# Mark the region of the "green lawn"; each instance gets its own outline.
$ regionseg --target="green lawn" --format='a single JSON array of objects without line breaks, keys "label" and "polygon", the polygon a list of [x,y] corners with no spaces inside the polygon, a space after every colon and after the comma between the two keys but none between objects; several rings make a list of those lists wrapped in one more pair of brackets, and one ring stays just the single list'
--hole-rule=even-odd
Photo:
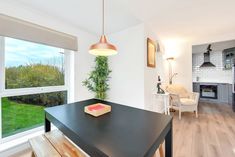
[{"label": "green lawn", "polygon": [[44,122],[44,107],[30,104],[16,103],[18,102],[11,101],[6,98],[2,98],[2,131],[3,137],[9,136],[35,127],[42,125]]}]

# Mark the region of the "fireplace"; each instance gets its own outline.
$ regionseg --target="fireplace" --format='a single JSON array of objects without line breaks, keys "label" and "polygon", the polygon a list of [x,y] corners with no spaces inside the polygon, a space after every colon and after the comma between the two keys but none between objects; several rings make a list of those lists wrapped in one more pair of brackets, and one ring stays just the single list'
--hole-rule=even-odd
[{"label": "fireplace", "polygon": [[217,94],[218,88],[217,90],[217,85],[200,85],[200,98],[203,98],[216,99],[218,98]]}]

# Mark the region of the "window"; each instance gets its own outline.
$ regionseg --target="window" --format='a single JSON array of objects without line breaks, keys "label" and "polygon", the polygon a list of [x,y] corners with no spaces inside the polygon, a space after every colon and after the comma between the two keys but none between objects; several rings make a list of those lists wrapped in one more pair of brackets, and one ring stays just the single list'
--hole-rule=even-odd
[{"label": "window", "polygon": [[3,97],[1,101],[2,101],[2,136],[3,138],[9,136],[40,126],[44,124],[44,108],[47,107],[65,104],[67,101],[67,93],[66,91],[62,91],[60,92],[44,93],[40,94],[28,95],[21,96]]},{"label": "window", "polygon": [[44,123],[44,107],[59,105],[67,103],[68,95],[69,95],[67,78],[69,57],[68,58],[69,51],[63,49],[40,44],[7,37],[0,37],[0,106],[1,110],[0,119],[1,128],[0,131],[0,139],[6,139],[18,136],[26,131],[42,126]]},{"label": "window", "polygon": [[6,89],[24,88],[33,87],[55,86],[64,85],[64,50],[57,48],[43,45],[29,42],[10,38],[5,38],[5,79]]}]

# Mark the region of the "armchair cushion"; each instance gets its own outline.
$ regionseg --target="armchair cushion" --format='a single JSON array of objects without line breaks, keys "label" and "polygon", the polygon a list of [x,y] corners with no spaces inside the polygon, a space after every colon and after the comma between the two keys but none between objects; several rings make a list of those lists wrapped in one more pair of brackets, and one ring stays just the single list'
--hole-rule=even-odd
[{"label": "armchair cushion", "polygon": [[189,98],[189,93],[188,92],[183,86],[179,85],[168,85],[166,89],[166,91],[170,93],[170,94],[174,94],[179,95],[180,98]]},{"label": "armchair cushion", "polygon": [[192,99],[186,98],[180,98],[181,105],[186,105],[184,106],[189,105],[196,105],[196,101]]}]

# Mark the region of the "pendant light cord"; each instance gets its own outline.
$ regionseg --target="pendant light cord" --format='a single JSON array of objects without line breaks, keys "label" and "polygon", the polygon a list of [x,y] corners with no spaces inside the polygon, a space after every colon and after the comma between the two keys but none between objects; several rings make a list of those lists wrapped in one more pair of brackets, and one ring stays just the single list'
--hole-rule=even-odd
[{"label": "pendant light cord", "polygon": [[104,0],[102,0],[102,19],[103,17],[102,22],[102,35],[104,35],[104,6],[105,8],[104,4]]}]

